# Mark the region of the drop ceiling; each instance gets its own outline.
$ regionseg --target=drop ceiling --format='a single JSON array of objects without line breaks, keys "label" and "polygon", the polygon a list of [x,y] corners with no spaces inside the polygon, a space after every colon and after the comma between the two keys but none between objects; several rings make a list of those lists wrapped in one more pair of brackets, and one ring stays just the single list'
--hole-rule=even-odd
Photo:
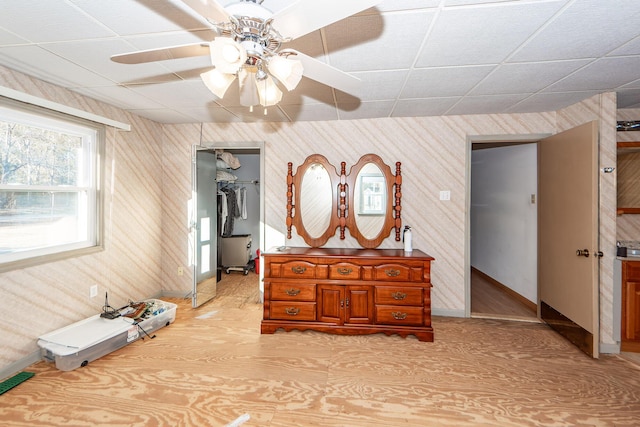
[{"label": "drop ceiling", "polygon": [[[207,90],[198,74],[211,68],[208,56],[126,66],[109,60],[112,54],[213,40],[215,34],[201,17],[178,0],[2,0],[0,19],[0,64],[161,123],[345,120],[367,118],[554,111],[602,92],[617,92],[619,108],[640,108],[640,0],[385,0],[379,5],[285,44],[360,78],[364,84],[356,94],[346,94],[304,77],[296,89],[285,94],[279,106],[269,107],[267,116],[258,108],[253,114],[239,104],[237,85],[233,85],[222,100]],[[264,0],[263,5],[274,12],[290,4],[292,0]],[[232,0],[220,0],[221,5],[229,5]]]}]

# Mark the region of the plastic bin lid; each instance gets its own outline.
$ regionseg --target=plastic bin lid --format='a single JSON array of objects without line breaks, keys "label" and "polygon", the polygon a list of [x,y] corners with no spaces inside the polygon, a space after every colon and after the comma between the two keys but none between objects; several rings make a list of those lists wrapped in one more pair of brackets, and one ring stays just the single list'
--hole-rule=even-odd
[{"label": "plastic bin lid", "polygon": [[82,350],[127,331],[132,325],[132,320],[123,318],[105,319],[97,315],[70,325],[39,337],[42,341],[60,346],[73,348],[77,350]]}]

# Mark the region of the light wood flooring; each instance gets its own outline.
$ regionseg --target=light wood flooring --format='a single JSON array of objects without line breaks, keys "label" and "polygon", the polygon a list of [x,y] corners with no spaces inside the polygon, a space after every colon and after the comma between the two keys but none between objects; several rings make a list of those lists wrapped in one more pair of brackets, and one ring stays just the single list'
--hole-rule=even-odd
[{"label": "light wood flooring", "polygon": [[497,286],[483,274],[477,270],[472,268],[470,277],[471,295],[471,312],[473,317],[492,317],[507,318],[515,320],[533,321],[537,321],[537,312],[534,303],[523,303],[524,297],[517,298],[506,292],[499,286]]},{"label": "light wood flooring", "polygon": [[[58,371],[53,364],[41,362],[26,369],[37,375],[0,396],[0,423],[4,426],[198,426],[242,425],[247,426],[364,426],[368,427],[411,426],[638,426],[640,422],[640,366],[620,356],[606,355],[594,361],[543,324],[490,319],[434,318],[435,342],[429,343],[387,335],[340,336],[308,331],[260,335],[262,305],[256,302],[257,276],[236,274],[236,284],[221,283],[215,299],[194,310],[189,300],[167,299],[178,304],[176,322],[155,332],[157,338],[140,340],[71,372]],[[254,276],[254,282],[239,283]]]}]

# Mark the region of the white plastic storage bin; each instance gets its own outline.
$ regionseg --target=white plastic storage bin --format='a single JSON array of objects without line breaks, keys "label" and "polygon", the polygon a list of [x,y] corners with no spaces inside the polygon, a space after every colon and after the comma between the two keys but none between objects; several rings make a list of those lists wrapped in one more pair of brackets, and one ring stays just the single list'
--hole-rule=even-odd
[{"label": "white plastic storage bin", "polygon": [[136,320],[125,317],[118,317],[114,319],[106,319],[96,315],[39,337],[38,344],[43,359],[50,362],[55,362],[56,368],[65,371],[69,371],[86,365],[90,362],[127,345],[143,336],[170,324],[175,320],[177,305],[159,300],[151,299],[144,302],[151,303],[150,307],[152,311],[149,317]]}]

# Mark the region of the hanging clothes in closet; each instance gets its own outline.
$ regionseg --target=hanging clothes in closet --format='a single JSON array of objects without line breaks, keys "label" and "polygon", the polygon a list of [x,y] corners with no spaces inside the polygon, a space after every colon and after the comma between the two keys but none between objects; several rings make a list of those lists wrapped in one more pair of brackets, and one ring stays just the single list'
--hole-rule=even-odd
[{"label": "hanging clothes in closet", "polygon": [[219,213],[221,218],[221,222],[220,233],[222,237],[228,237],[233,235],[234,220],[240,216],[238,205],[236,198],[236,193],[235,189],[228,187],[222,187],[219,191],[223,193],[224,202],[221,203],[223,206],[226,202],[226,213],[223,213],[221,208]]}]

